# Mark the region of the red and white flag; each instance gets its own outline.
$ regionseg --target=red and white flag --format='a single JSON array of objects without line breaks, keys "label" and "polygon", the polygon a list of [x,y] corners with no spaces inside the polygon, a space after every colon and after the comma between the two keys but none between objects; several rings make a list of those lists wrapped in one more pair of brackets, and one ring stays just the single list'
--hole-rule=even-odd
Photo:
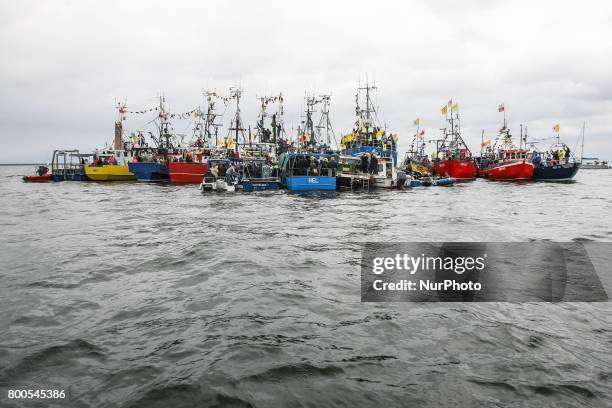
[{"label": "red and white flag", "polygon": [[500,112],[504,112],[505,109],[504,104],[500,104],[498,108],[499,113]]}]

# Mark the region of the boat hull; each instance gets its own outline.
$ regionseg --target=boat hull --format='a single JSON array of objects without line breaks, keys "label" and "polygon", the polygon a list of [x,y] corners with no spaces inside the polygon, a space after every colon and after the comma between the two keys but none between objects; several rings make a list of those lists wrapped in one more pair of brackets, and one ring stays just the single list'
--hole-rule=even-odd
[{"label": "boat hull", "polygon": [[84,171],[80,172],[68,173],[60,174],[53,174],[53,181],[57,182],[66,181],[86,181],[87,177]]},{"label": "boat hull", "polygon": [[129,163],[128,166],[130,171],[136,176],[137,180],[142,181],[163,181],[169,179],[169,170],[167,164],[153,163]]},{"label": "boat hull", "polygon": [[136,180],[135,174],[131,173],[127,165],[103,165],[99,166],[93,165],[84,165],[85,173],[88,180],[95,181],[121,181]]},{"label": "boat hull", "polygon": [[245,192],[261,191],[270,190],[279,190],[280,183],[278,180],[266,181],[244,180],[242,183],[242,190]]},{"label": "boat hull", "polygon": [[285,183],[286,188],[291,191],[323,191],[336,190],[336,177],[324,176],[292,176],[286,178]]},{"label": "boat hull", "polygon": [[491,180],[498,181],[504,181],[527,180],[532,179],[534,172],[534,165],[526,160],[517,160],[519,161],[503,162],[486,169],[485,170],[485,177]]},{"label": "boat hull", "polygon": [[456,180],[472,180],[476,178],[477,170],[475,165],[473,162],[466,160],[442,160],[439,162],[434,164],[434,170],[436,174],[441,177],[448,177],[453,178]]},{"label": "boat hull", "polygon": [[580,168],[580,163],[570,163],[566,164],[562,164],[553,166],[536,166],[534,169],[534,173],[533,177],[535,180],[546,181],[567,181],[572,179],[577,173]]},{"label": "boat hull", "polygon": [[424,181],[420,179],[412,179],[410,183],[410,187],[418,187],[441,186],[451,186],[455,184],[456,180],[453,178],[447,177],[449,178],[441,178],[429,180]]},{"label": "boat hull", "polygon": [[169,162],[169,175],[171,183],[192,184],[198,184],[202,183],[204,175],[208,170],[208,165],[204,163]]},{"label": "boat hull", "polygon": [[47,174],[40,176],[36,175],[32,176],[24,176],[23,179],[24,182],[48,182],[53,181],[53,178],[51,174]]}]

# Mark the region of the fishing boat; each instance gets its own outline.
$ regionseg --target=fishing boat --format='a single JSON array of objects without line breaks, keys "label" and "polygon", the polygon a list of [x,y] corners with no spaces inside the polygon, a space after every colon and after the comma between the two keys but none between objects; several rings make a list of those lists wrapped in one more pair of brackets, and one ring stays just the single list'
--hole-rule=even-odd
[{"label": "fishing boat", "polygon": [[425,152],[426,143],[425,140],[425,130],[420,128],[422,119],[418,118],[413,122],[417,127],[409,148],[404,157],[399,167],[407,173],[410,174],[414,173],[420,175],[429,175],[433,174],[433,168],[429,157]]},{"label": "fishing boat", "polygon": [[94,153],[94,164],[85,164],[84,169],[87,179],[93,181],[119,181],[136,180],[135,176],[129,169],[126,158],[125,151],[109,149],[98,153],[99,152]]},{"label": "fishing boat", "polygon": [[435,140],[436,144],[436,149],[433,166],[435,174],[441,177],[450,177],[460,181],[466,181],[476,179],[477,170],[471,153],[467,145],[461,136],[458,104],[450,100],[440,111],[446,115],[446,121],[449,126],[443,129],[443,139]]},{"label": "fishing boat", "polygon": [[482,165],[485,178],[495,181],[507,181],[528,180],[532,178],[534,174],[534,165],[531,161],[531,155],[529,151],[523,147],[523,142],[522,125],[521,128],[521,142],[519,148],[513,144],[512,137],[510,130],[506,125],[504,120],[504,126],[500,129],[499,134],[492,147],[487,150],[483,155]]},{"label": "fishing boat", "polygon": [[281,154],[279,158],[280,182],[281,186],[291,191],[321,191],[336,190],[336,169],[329,167],[329,162],[330,156],[326,154],[305,152],[289,152]]},{"label": "fishing boat", "polygon": [[280,186],[280,179],[270,164],[266,159],[251,157],[244,157],[242,163],[239,186],[244,192],[248,192],[270,190],[278,190]]},{"label": "fishing boat", "polygon": [[170,132],[169,114],[166,109],[164,96],[159,96],[159,105],[156,110],[157,116],[154,120],[158,133],[157,138],[150,132],[149,132],[152,143],[152,147],[146,142],[142,130],[132,135],[132,142],[129,150],[132,156],[128,166],[130,170],[136,177],[140,181],[165,181],[170,179],[169,168],[168,163],[169,157],[174,151],[173,136]]},{"label": "fishing boat", "polygon": [[[533,179],[541,181],[571,181],[577,173],[582,164],[574,158],[568,146],[560,141],[560,128],[557,124],[553,129],[556,133],[556,142],[545,153],[534,149],[532,161],[534,165],[534,170]],[[584,126],[583,128],[583,141],[584,139]]]},{"label": "fishing boat", "polygon": [[377,88],[367,83],[363,86],[359,86],[356,95],[356,119],[354,128],[351,132],[342,136],[341,141],[341,155],[361,156],[364,153],[372,154],[376,153],[378,157],[390,157],[395,167],[397,163],[397,134],[389,132],[386,128],[381,125],[378,116],[378,112],[372,100],[372,94]]},{"label": "fishing boat", "polygon": [[36,175],[24,176],[22,178],[24,182],[46,182],[53,181],[52,173],[49,173],[49,167],[42,165],[37,167],[35,171]]},{"label": "fishing boat", "polygon": [[[387,128],[381,125],[378,116],[378,112],[373,101],[372,94],[378,88],[366,82],[365,86],[359,86],[356,95],[356,119],[354,127],[351,132],[341,137],[341,153],[342,157],[351,156],[360,161],[358,166],[349,166],[351,172],[340,174],[340,184],[343,188],[353,186],[360,183],[368,188],[390,188],[403,187],[406,180],[405,172],[397,170],[397,134],[389,132]],[[361,172],[362,176],[356,176],[355,170]],[[372,176],[367,177],[366,173]]]}]

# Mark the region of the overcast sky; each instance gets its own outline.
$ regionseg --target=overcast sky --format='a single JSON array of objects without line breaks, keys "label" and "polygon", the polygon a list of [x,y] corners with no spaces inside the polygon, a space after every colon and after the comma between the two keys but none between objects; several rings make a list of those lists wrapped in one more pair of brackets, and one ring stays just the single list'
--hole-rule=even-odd
[{"label": "overcast sky", "polygon": [[[222,92],[239,83],[244,89],[243,119],[253,126],[258,108],[257,95],[284,92],[286,103],[286,126],[298,126],[305,91],[332,94],[331,119],[337,133],[349,131],[354,120],[354,93],[360,79],[373,78],[378,86],[377,99],[381,119],[400,136],[400,149],[406,150],[414,132],[413,120],[419,116],[429,138],[438,137],[444,120],[439,108],[451,98],[460,104],[464,137],[474,151],[479,149],[482,128],[487,139],[493,137],[503,122],[497,106],[504,102],[510,127],[518,135],[520,123],[528,126],[531,138],[552,137],[552,125],[561,123],[561,137],[573,148],[581,131],[583,121],[587,121],[585,155],[612,158],[612,3],[608,1],[383,1],[140,1],[3,1],[0,6],[0,139],[0,162],[49,161],[52,149],[74,147],[86,151],[112,140],[116,100],[126,100],[130,109],[138,110],[153,106],[158,95],[164,93],[171,111],[184,112],[203,104],[201,93],[206,86]],[[129,116],[125,126],[128,131],[141,127],[150,118]],[[176,133],[187,132],[191,124],[186,120],[173,122]]]}]

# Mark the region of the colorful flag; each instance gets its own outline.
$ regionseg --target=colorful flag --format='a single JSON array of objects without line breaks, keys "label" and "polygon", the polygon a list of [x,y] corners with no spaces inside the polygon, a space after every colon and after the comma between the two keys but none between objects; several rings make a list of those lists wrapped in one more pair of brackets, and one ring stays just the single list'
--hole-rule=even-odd
[{"label": "colorful flag", "polygon": [[458,103],[456,103],[452,105],[451,108],[453,110],[458,110],[459,108]]},{"label": "colorful flag", "polygon": [[445,106],[441,108],[441,113],[443,114],[447,114],[448,110],[448,106],[446,104]]},{"label": "colorful flag", "polygon": [[425,130],[421,130],[420,134],[422,137],[425,133]]},{"label": "colorful flag", "polygon": [[414,125],[418,125],[416,126],[420,125],[420,118],[416,118],[414,121]]},{"label": "colorful flag", "polygon": [[498,112],[503,112],[505,111],[505,107],[504,104],[500,104],[498,108]]},{"label": "colorful flag", "polygon": [[485,141],[480,145],[483,147],[484,147],[491,144],[491,140],[490,139]]},{"label": "colorful flag", "polygon": [[553,132],[559,133],[560,131],[560,124],[558,123],[555,125],[554,125],[552,129],[553,129]]}]

